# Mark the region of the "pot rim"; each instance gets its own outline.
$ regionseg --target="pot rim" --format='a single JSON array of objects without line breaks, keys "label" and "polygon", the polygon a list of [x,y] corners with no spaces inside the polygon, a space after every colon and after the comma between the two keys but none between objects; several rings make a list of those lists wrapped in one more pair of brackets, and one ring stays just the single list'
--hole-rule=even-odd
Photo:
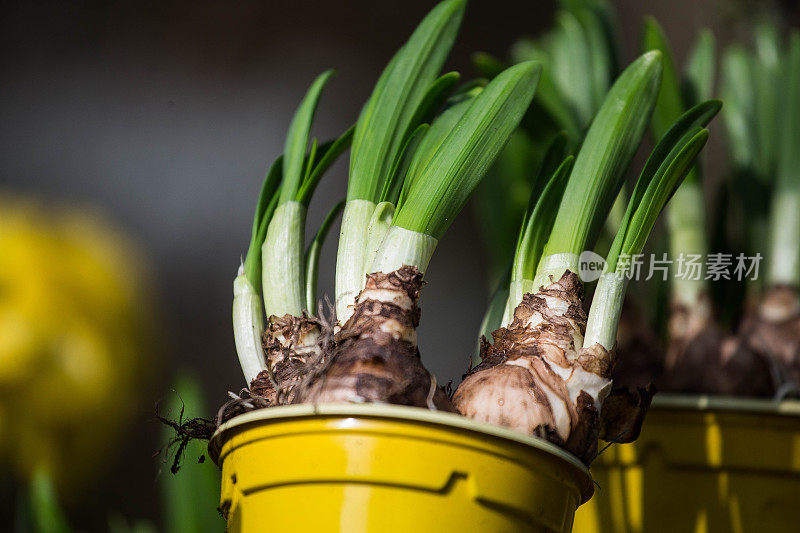
[{"label": "pot rim", "polygon": [[319,416],[336,416],[385,418],[410,422],[421,422],[488,435],[532,447],[555,456],[574,467],[586,476],[586,486],[581,489],[582,493],[591,492],[593,488],[589,470],[578,458],[554,444],[538,437],[531,436],[506,428],[483,422],[470,419],[458,414],[431,410],[424,408],[389,404],[367,403],[362,404],[348,403],[328,403],[324,404],[299,404],[258,409],[234,417],[222,424],[210,439],[208,449],[212,460],[219,465],[219,458],[226,433],[241,426],[269,420],[308,418]]},{"label": "pot rim", "polygon": [[772,399],[754,398],[746,398],[726,396],[657,393],[653,399],[651,409],[692,409],[722,412],[733,412],[759,414],[767,414],[794,417],[800,416],[800,400],[787,400],[777,401]]}]

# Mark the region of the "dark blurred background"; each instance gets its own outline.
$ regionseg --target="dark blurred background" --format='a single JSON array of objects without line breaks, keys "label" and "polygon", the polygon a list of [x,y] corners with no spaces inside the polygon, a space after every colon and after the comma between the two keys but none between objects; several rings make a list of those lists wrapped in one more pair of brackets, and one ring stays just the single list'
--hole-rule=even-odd
[{"label": "dark blurred background", "polygon": [[[28,193],[69,205],[98,207],[145,248],[155,276],[155,312],[161,333],[152,360],[151,385],[115,467],[106,472],[88,497],[98,506],[159,523],[155,451],[164,444],[151,407],[168,393],[175,372],[189,368],[199,375],[209,406],[222,404],[228,391],[244,386],[234,350],[231,327],[232,280],[247,244],[255,199],[266,167],[280,152],[291,115],[311,80],[325,68],[336,67],[338,74],[322,98],[314,133],[325,140],[352,124],[384,64],[435,2],[431,0],[318,2],[312,1],[97,1],[4,2],[0,33],[3,81],[0,87],[0,178],[3,190]],[[476,218],[465,213],[446,234],[428,271],[419,338],[424,360],[440,381],[459,380],[473,348],[489,289]],[[710,27],[722,44],[736,31],[732,16],[759,10],[760,3],[717,0],[618,0],[623,58],[627,64],[637,53],[642,16],[654,14],[665,28],[680,62],[700,27]],[[520,35],[537,33],[551,21],[553,1],[472,0],[448,67],[471,76],[470,53],[482,49],[504,58],[509,45]],[[317,227],[329,206],[345,194],[347,157],[323,181],[310,210],[309,231]],[[332,294],[336,244],[334,238],[324,247],[320,291]],[[72,511],[75,523],[92,530],[103,528],[94,514],[80,507]]]}]

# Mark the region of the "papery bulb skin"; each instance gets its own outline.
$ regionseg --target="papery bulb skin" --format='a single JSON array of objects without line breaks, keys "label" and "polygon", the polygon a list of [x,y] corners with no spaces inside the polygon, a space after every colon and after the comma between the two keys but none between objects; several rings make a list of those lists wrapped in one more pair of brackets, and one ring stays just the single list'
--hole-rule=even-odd
[{"label": "papery bulb skin", "polygon": [[404,266],[390,273],[377,272],[368,275],[365,287],[357,297],[353,314],[335,336],[335,347],[329,359],[310,373],[299,388],[293,403],[368,402],[388,403],[421,407],[454,412],[452,404],[433,376],[422,365],[417,347],[416,329],[419,323],[420,311],[417,305],[422,284],[422,273],[414,266]]},{"label": "papery bulb skin", "polygon": [[329,335],[322,332],[320,320],[314,317],[295,317],[287,314],[282,317],[271,316],[266,330],[263,335],[263,345],[269,370],[260,372],[250,385],[250,392],[266,399],[270,405],[283,405],[291,403],[296,392],[296,388],[311,369],[324,363],[330,342]]},{"label": "papery bulb skin", "polygon": [[471,370],[454,395],[453,400],[459,412],[468,417],[513,429],[531,435],[543,437],[563,447],[588,463],[596,452],[601,406],[611,387],[610,373],[614,363],[614,353],[597,344],[587,348],[582,347],[586,324],[586,314],[582,305],[582,284],[574,273],[567,271],[560,279],[532,294],[526,294],[515,310],[513,322],[507,327],[493,331],[494,344],[482,343],[482,363]]}]

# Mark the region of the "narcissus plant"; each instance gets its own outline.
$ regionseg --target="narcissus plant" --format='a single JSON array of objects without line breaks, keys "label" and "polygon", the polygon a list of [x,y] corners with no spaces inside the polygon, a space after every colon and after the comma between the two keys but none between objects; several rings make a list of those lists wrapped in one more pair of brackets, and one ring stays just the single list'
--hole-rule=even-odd
[{"label": "narcissus plant", "polygon": [[[677,118],[652,152],[624,211],[588,316],[583,309],[583,284],[578,277],[579,255],[592,247],[621,189],[626,170],[648,126],[661,85],[662,59],[660,51],[646,53],[626,69],[609,89],[600,75],[589,99],[598,99],[596,112],[576,157],[566,155],[567,136],[556,137],[547,151],[518,236],[502,326],[494,332],[494,344],[483,343],[483,359],[450,398],[423,365],[417,346],[420,293],[427,268],[440,240],[530,108],[543,70],[540,61],[524,61],[493,73],[491,81],[478,80],[461,84],[457,73],[440,74],[464,13],[464,0],[445,0],[434,8],[385,68],[353,128],[331,143],[308,142],[314,110],[330,74],[325,72],[313,83],[289,127],[285,151],[267,175],[257,206],[250,247],[234,285],[234,328],[237,350],[252,396],[260,406],[334,402],[380,402],[450,411],[552,440],[588,462],[592,458],[600,428],[600,414],[610,389],[610,371],[614,364],[615,337],[627,280],[627,257],[641,252],[657,217],[693,165],[709,134],[704,127],[719,110],[720,102],[706,101]],[[352,142],[348,187],[344,204],[336,267],[335,318],[318,311],[315,286],[319,248],[342,203],[334,207],[307,249],[303,240],[306,211],[314,188],[332,161]]]},{"label": "narcissus plant", "polygon": [[[383,71],[353,130],[330,144],[308,143],[312,115],[328,73],[315,80],[289,128],[284,155],[268,174],[258,203],[250,248],[234,285],[234,328],[238,355],[251,390],[272,405],[301,402],[350,401],[378,401],[453,410],[450,401],[422,365],[417,349],[416,330],[420,316],[418,301],[425,271],[438,243],[526,112],[535,92],[542,66],[531,61],[506,69],[490,82],[476,81],[459,85],[458,73],[439,74],[452,45],[466,6],[463,0],[446,0],[433,9]],[[330,325],[316,313],[315,290],[318,250],[338,208],[334,209],[314,241],[304,254],[304,223],[307,205],[316,184],[334,158],[352,141],[349,181],[343,214],[336,268],[335,323]]]},{"label": "narcissus plant", "polygon": [[[580,253],[591,248],[621,187],[625,171],[646,130],[659,91],[662,69],[661,53],[655,51],[643,55],[623,72],[611,89],[590,128],[574,163],[569,156],[555,167],[523,221],[514,262],[509,301],[503,327],[493,332],[494,343],[483,342],[481,363],[472,369],[453,397],[461,414],[553,440],[587,462],[593,459],[601,426],[600,414],[611,387],[611,372],[615,363],[616,334],[631,263],[624,259],[640,253],[662,209],[690,170],[709,134],[704,128],[720,108],[719,102],[709,101],[690,110],[672,125],[648,158],[635,187],[595,291],[588,317],[583,308],[583,285],[578,275]],[[619,429],[604,428],[605,437]],[[616,434],[614,440],[625,440],[626,435]]]}]

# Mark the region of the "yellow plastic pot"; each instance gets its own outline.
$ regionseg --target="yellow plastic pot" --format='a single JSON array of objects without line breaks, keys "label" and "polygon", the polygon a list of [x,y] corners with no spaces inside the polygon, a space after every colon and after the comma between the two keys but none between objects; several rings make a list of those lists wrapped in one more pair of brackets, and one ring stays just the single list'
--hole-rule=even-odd
[{"label": "yellow plastic pot", "polygon": [[440,532],[444,530],[494,532],[529,531],[570,532],[576,507],[590,498],[594,487],[586,468],[573,456],[545,441],[455,415],[409,407],[368,404],[292,405],[254,411],[234,418],[222,426],[209,443],[210,456],[222,469],[221,510],[227,515],[229,532],[289,531],[294,532]]},{"label": "yellow plastic pot", "polygon": [[800,402],[665,395],[657,395],[639,438],[635,443],[611,446],[591,465],[591,472],[599,487],[593,499],[576,513],[575,527],[577,533],[610,532],[698,532],[800,532]]}]

